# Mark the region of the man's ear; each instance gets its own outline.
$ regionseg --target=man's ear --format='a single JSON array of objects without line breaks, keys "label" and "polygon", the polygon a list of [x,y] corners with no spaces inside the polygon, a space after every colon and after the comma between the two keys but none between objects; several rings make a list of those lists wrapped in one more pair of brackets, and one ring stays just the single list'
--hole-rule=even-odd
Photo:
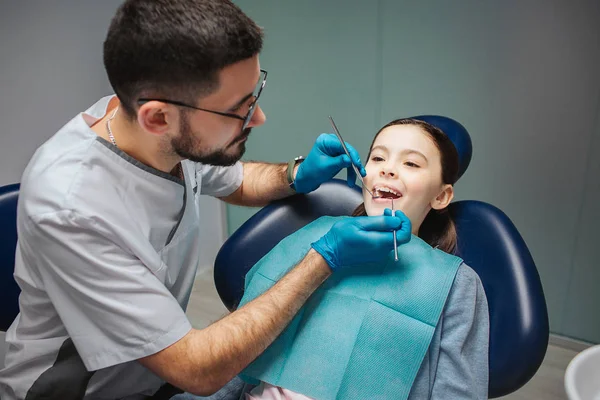
[{"label": "man's ear", "polygon": [[450,203],[454,197],[454,193],[453,186],[449,184],[445,184],[443,189],[438,195],[431,203],[431,207],[434,209],[439,210],[446,208]]},{"label": "man's ear", "polygon": [[150,133],[159,136],[160,136],[166,133],[177,131],[174,128],[179,116],[175,107],[158,101],[150,101],[141,105],[137,113],[137,119],[141,128]]}]

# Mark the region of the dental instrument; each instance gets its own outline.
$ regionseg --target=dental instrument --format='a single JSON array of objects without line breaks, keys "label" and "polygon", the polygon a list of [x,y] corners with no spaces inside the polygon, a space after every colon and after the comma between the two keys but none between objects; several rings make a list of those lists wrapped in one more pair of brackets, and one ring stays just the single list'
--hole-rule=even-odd
[{"label": "dental instrument", "polygon": [[[364,189],[374,198],[379,198],[382,196],[376,196],[369,190],[365,184],[362,176],[356,165],[352,162],[352,158],[338,129],[336,125],[331,116],[329,116],[329,119],[333,128],[333,129],[341,144],[343,149],[350,159],[352,166],[356,172],[357,176],[361,182]],[[398,261],[398,252],[397,245],[396,230],[393,231],[394,249],[394,257],[395,261]],[[394,215],[394,207],[393,198],[391,199],[392,207],[392,215]]]}]

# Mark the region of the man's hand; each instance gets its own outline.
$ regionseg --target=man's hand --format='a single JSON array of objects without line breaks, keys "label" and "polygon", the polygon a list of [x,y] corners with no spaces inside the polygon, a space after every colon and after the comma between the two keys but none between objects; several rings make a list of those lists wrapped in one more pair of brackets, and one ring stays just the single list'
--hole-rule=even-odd
[{"label": "man's hand", "polygon": [[346,155],[338,138],[333,134],[321,134],[317,139],[312,149],[306,158],[298,167],[294,182],[295,192],[302,193],[307,193],[316,189],[324,182],[331,179],[344,168],[347,168],[347,182],[350,187],[355,186],[356,174],[352,167],[352,163],[357,166],[362,175],[365,176],[366,172],[362,165],[357,151],[350,145],[346,143],[351,159]]},{"label": "man's hand", "polygon": [[344,219],[335,223],[323,237],[310,245],[321,254],[333,271],[345,267],[384,260],[394,248],[392,231],[396,230],[396,237],[399,245],[406,243],[411,239],[411,222],[402,211],[395,211],[395,216],[391,216],[391,210],[386,209],[384,216],[368,217],[357,217]]}]

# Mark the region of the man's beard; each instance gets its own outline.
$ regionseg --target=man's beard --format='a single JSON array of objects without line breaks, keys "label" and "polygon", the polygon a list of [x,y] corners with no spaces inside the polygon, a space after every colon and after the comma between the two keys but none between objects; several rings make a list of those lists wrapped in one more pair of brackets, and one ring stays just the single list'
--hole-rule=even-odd
[{"label": "man's beard", "polygon": [[181,157],[192,161],[208,165],[221,166],[231,166],[241,159],[246,150],[245,142],[243,139],[247,138],[251,132],[251,128],[246,128],[239,137],[224,148],[205,153],[199,150],[201,144],[200,140],[193,135],[187,116],[183,115],[180,121],[180,136],[171,140],[171,145],[176,154]]}]

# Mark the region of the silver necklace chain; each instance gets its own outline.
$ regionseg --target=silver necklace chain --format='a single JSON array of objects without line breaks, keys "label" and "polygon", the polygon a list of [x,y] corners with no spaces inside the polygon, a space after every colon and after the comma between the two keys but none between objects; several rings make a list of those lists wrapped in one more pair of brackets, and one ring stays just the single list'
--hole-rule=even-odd
[{"label": "silver necklace chain", "polygon": [[112,114],[108,119],[106,123],[106,125],[108,133],[109,138],[114,146],[118,147],[116,143],[115,139],[110,126],[110,122],[114,119],[119,108],[118,106],[117,106]]},{"label": "silver necklace chain", "polygon": [[[106,124],[106,126],[108,133],[109,138],[114,146],[118,148],[117,144],[112,131],[111,129],[110,122],[114,119],[119,108],[118,106],[117,106],[111,116],[107,119]],[[183,180],[184,178],[181,162],[177,164],[177,169],[176,173],[178,178]]]}]

